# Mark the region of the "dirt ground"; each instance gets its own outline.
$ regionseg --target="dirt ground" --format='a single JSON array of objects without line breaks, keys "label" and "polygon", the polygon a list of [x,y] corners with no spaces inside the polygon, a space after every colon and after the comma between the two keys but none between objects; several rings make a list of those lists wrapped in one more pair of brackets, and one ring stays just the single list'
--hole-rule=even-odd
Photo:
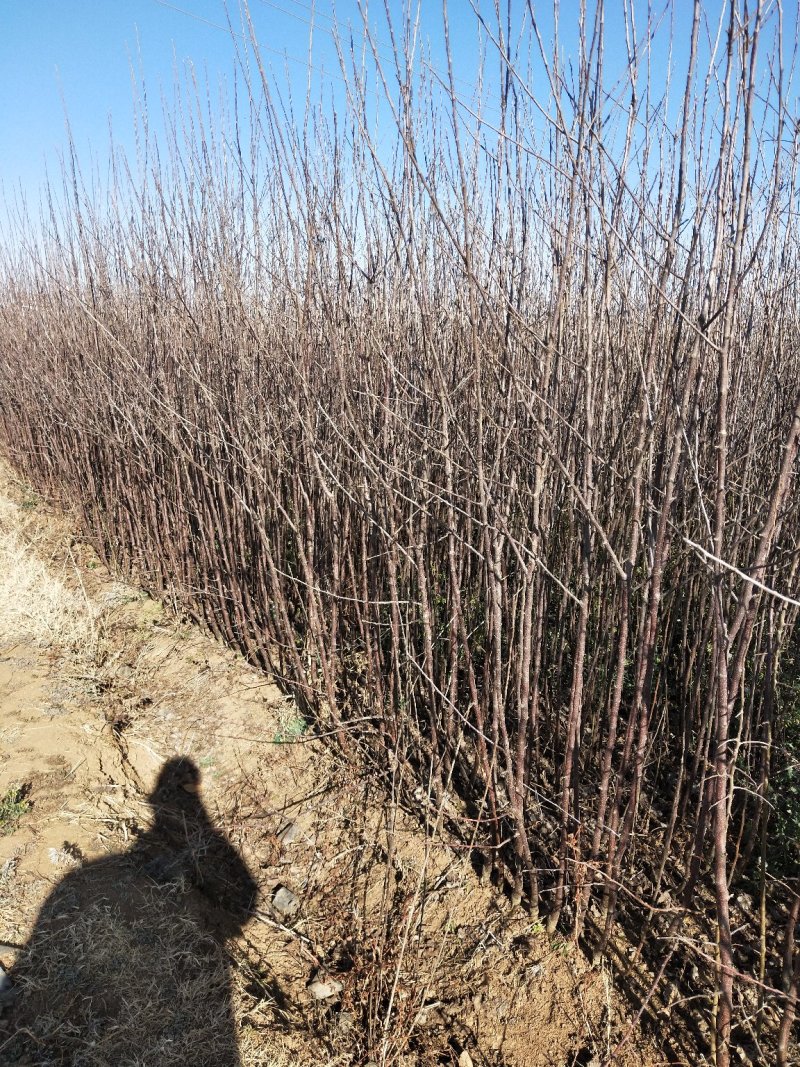
[{"label": "dirt ground", "polygon": [[566,1067],[613,1062],[629,1067],[659,1063],[637,1030],[613,1053],[628,1026],[609,972],[589,965],[572,943],[554,937],[476,878],[465,854],[403,811],[367,771],[344,764],[277,687],[243,661],[139,591],[115,580],[75,533],[75,525],[13,479],[6,467],[0,469],[0,962],[7,973],[0,1011],[0,1064],[172,1065],[437,1064]]}]

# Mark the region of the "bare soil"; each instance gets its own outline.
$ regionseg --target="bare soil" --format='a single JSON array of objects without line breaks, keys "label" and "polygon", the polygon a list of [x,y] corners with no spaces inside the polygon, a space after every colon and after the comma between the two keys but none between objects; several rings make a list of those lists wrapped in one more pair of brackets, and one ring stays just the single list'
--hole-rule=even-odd
[{"label": "bare soil", "polygon": [[[0,1063],[164,1066],[194,1064],[493,1064],[509,1067],[565,1067],[607,1062],[629,1025],[607,968],[590,966],[573,943],[554,937],[475,876],[464,850],[400,808],[390,788],[364,769],[343,762],[271,681],[140,591],[117,581],[75,533],[76,524],[33,496],[4,469],[0,473],[0,567],[6,571],[0,594],[0,797],[17,797],[16,813],[0,825],[0,961],[14,983],[0,1010]],[[660,1062],[636,1030],[613,1060],[624,1067]],[[283,886],[297,898],[296,910],[276,908],[272,898]]]}]

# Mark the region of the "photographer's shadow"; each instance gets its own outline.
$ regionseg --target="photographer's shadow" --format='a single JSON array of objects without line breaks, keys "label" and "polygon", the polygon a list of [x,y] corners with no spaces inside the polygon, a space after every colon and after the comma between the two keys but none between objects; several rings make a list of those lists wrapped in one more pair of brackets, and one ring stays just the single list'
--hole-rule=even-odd
[{"label": "photographer's shadow", "polygon": [[0,1016],[0,1059],[4,1064],[175,1067],[236,1067],[240,1063],[225,942],[239,935],[253,907],[257,887],[241,857],[222,833],[213,827],[198,792],[201,774],[190,759],[173,759],[165,764],[149,801],[153,810],[153,824],[128,851],[82,865],[65,877],[48,897],[10,975],[12,993]]}]

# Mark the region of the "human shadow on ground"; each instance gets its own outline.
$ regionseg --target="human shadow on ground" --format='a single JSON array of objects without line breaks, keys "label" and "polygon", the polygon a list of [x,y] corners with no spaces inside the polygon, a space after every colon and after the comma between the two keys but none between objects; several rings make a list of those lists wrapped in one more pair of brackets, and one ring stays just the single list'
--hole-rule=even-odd
[{"label": "human shadow on ground", "polygon": [[0,1012],[0,1062],[7,1065],[108,1067],[126,1064],[146,1067],[239,1067],[240,1059],[231,996],[231,975],[225,943],[240,934],[253,906],[257,887],[241,856],[222,833],[214,827],[199,795],[200,773],[191,759],[177,758],[165,763],[149,801],[153,812],[152,828],[140,834],[130,850],[80,865],[61,880],[44,903],[31,936],[10,972],[11,992]]}]

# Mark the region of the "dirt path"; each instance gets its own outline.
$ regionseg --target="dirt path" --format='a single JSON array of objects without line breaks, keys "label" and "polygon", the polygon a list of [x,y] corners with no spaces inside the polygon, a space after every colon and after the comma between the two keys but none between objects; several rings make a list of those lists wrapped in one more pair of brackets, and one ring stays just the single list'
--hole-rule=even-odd
[{"label": "dirt path", "polygon": [[[546,937],[537,923],[478,883],[464,854],[404,814],[369,776],[344,766],[312,733],[290,701],[247,664],[131,587],[115,581],[66,521],[0,471],[0,958],[14,985],[0,1014],[0,1063],[140,1064],[149,1067],[185,1064],[460,1064],[553,1067],[604,1062],[624,1025],[607,971],[590,969],[571,943]],[[638,1036],[616,1060],[621,1064],[655,1063]]]}]

